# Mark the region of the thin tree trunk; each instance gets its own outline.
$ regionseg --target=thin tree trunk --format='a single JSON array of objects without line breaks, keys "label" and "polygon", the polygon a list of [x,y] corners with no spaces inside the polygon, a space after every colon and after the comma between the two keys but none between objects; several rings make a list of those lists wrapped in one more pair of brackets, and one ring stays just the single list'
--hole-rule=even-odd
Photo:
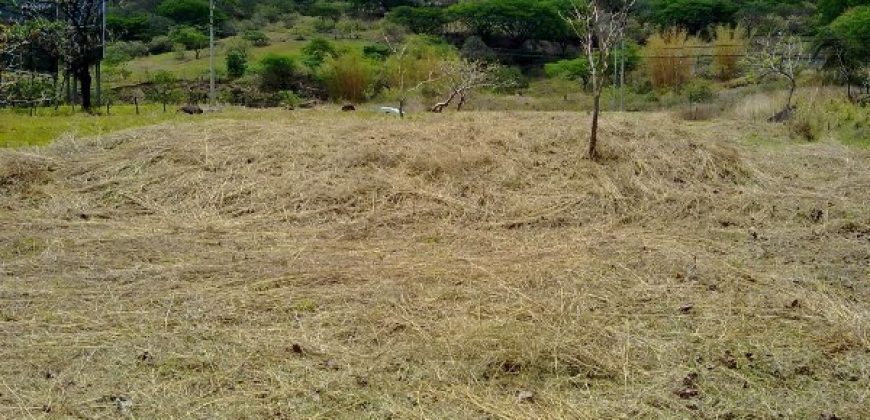
[{"label": "thin tree trunk", "polygon": [[790,84],[790,89],[786,109],[791,109],[793,96],[796,89],[796,82],[793,78],[789,78]]},{"label": "thin tree trunk", "polygon": [[80,82],[81,88],[81,100],[82,108],[89,112],[92,106],[91,97],[91,92],[92,78],[90,74],[89,70],[86,66],[84,69],[79,71],[78,76]]},{"label": "thin tree trunk", "polygon": [[461,110],[467,99],[465,95],[461,95],[459,101],[457,105],[457,111],[461,111]]},{"label": "thin tree trunk", "polygon": [[401,98],[399,102],[399,112],[400,118],[404,118],[404,114],[405,98]]},{"label": "thin tree trunk", "polygon": [[600,99],[601,93],[600,89],[597,89],[594,96],[593,116],[592,117],[591,131],[589,141],[587,155],[590,160],[595,160],[597,156],[597,138],[598,124],[600,109]]}]

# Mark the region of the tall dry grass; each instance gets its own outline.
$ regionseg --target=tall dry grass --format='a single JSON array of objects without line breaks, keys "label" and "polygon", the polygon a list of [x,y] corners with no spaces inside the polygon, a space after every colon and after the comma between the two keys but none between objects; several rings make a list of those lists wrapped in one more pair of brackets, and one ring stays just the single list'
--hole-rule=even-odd
[{"label": "tall dry grass", "polygon": [[371,95],[374,82],[376,78],[376,72],[372,65],[359,52],[347,52],[339,57],[328,61],[324,69],[322,76],[332,97],[357,102],[361,102]]},{"label": "tall dry grass", "polygon": [[697,55],[702,44],[700,40],[695,37],[689,35],[685,29],[675,27],[654,33],[648,40],[644,50],[645,64],[651,81],[654,87],[658,88],[679,86],[691,79],[697,62]]},{"label": "tall dry grass", "polygon": [[731,27],[727,25],[720,25],[715,28],[715,36],[713,42],[713,63],[716,74],[719,79],[725,81],[735,78],[739,72],[739,65],[740,61],[747,51],[748,39],[749,38],[747,30],[741,26]]}]

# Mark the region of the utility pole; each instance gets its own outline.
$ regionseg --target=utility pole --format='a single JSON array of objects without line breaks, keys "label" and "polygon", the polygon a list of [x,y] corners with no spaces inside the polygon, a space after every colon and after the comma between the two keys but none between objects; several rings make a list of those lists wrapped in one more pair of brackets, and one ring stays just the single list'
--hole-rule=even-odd
[{"label": "utility pole", "polygon": [[214,13],[215,9],[214,0],[210,0],[209,28],[210,34],[210,80],[209,103],[210,108],[214,110],[215,104],[215,51],[214,28]]},{"label": "utility pole", "polygon": [[106,0],[101,0],[101,25],[100,29],[101,51],[100,59],[97,63],[95,67],[96,84],[95,91],[95,101],[98,106],[102,104],[101,92],[102,94],[102,76],[101,67],[102,61],[105,57],[106,45]]},{"label": "utility pole", "polygon": [[619,88],[620,96],[620,111],[625,112],[624,90],[625,92],[625,56],[626,54],[624,38],[624,34],[622,34],[621,40],[621,44],[620,77],[620,90]]}]

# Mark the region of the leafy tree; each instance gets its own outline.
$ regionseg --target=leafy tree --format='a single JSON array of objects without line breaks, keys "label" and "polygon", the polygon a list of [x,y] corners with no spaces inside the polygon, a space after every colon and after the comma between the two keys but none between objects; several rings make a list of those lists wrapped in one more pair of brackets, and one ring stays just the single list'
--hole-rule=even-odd
[{"label": "leafy tree", "polygon": [[680,26],[686,29],[691,33],[697,33],[713,24],[720,23],[733,23],[738,8],[731,0],[653,0],[651,4],[652,14],[652,20],[660,27]]},{"label": "leafy tree", "polygon": [[797,85],[798,76],[808,67],[801,40],[794,36],[786,36],[778,38],[767,37],[758,39],[759,48],[752,54],[746,57],[746,61],[752,66],[752,76],[758,79],[772,77],[785,79],[789,84],[789,94],[784,108],[779,114],[786,120],[793,110],[792,101]]},{"label": "leafy tree", "polygon": [[184,46],[186,49],[195,51],[195,58],[199,60],[201,50],[209,46],[209,37],[196,28],[189,26],[177,28],[170,33],[169,37],[173,42]]},{"label": "leafy tree", "polygon": [[182,95],[176,88],[178,81],[177,77],[171,72],[164,70],[160,70],[151,75],[150,80],[151,85],[147,95],[153,100],[162,103],[164,112],[167,112],[167,103],[178,101]]},{"label": "leafy tree", "polygon": [[297,66],[293,57],[288,55],[278,54],[273,53],[266,56],[261,59],[259,65],[259,72],[261,80],[261,87],[263,90],[277,92],[277,91],[290,90],[297,73]]},{"label": "leafy tree", "polygon": [[866,39],[870,25],[870,6],[859,6],[848,10],[819,32],[816,43],[817,50],[826,52],[827,59],[825,64],[827,68],[836,70],[837,74],[847,86],[847,94],[851,99],[852,95],[851,84],[862,84],[867,82],[865,78],[868,65],[867,57],[870,56],[870,42]]},{"label": "leafy tree", "polygon": [[234,46],[227,49],[226,60],[227,73],[230,78],[238,78],[244,75],[247,69],[248,55],[247,49],[239,46]]},{"label": "leafy tree", "polygon": [[450,21],[443,8],[437,7],[421,7],[401,6],[394,9],[387,15],[387,19],[392,22],[405,26],[414,33],[423,34],[441,34],[443,27]]},{"label": "leafy tree", "polygon": [[[180,24],[194,26],[204,27],[208,25],[209,21],[210,6],[208,0],[163,0],[157,8],[158,15],[170,18]],[[216,9],[214,18],[216,23],[222,22],[226,19],[226,15],[219,9]]]},{"label": "leafy tree", "polygon": [[[551,63],[545,64],[545,73],[549,78],[558,79],[569,81],[577,81],[581,82],[585,89],[588,85],[591,74],[588,60],[584,57],[577,57],[579,58],[561,60]],[[564,97],[567,101],[568,94],[566,90]]]},{"label": "leafy tree", "polygon": [[302,48],[302,61],[310,70],[317,70],[324,62],[329,57],[337,57],[338,53],[334,45],[326,39],[319,37],[314,38]]},{"label": "leafy tree", "polygon": [[149,27],[149,19],[147,15],[143,14],[137,14],[128,16],[124,16],[113,14],[109,14],[106,18],[106,28],[110,39],[126,41],[146,41],[149,37],[150,32]]},{"label": "leafy tree", "polygon": [[568,27],[554,2],[534,0],[481,0],[473,2],[462,2],[449,7],[448,12],[452,17],[468,26],[474,34],[478,35],[485,39],[497,37],[505,37],[516,43],[520,43],[528,39],[547,40],[558,40],[564,38],[568,33]]},{"label": "leafy tree", "polygon": [[264,32],[257,30],[250,30],[245,32],[242,36],[243,39],[249,42],[253,45],[259,47],[267,46],[271,43],[268,37]]},{"label": "leafy tree", "polygon": [[832,22],[847,10],[850,8],[858,6],[866,6],[870,5],[870,0],[819,0],[817,3],[817,9],[819,17],[819,23],[822,25],[826,25]]}]

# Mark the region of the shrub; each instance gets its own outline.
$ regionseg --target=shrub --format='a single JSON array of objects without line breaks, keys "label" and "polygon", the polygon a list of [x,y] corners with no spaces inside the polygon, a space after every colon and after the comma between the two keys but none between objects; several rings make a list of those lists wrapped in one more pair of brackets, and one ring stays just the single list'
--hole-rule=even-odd
[{"label": "shrub", "polygon": [[683,87],[683,91],[691,103],[697,103],[710,101],[714,96],[711,83],[702,79],[694,79]]},{"label": "shrub", "polygon": [[695,53],[692,49],[700,44],[696,38],[689,37],[685,29],[672,28],[654,34],[647,40],[647,44],[644,50],[645,62],[650,79],[655,88],[680,86],[692,77],[692,69],[695,63]]},{"label": "shrub", "polygon": [[107,65],[112,66],[125,62],[137,57],[148,55],[148,49],[146,45],[139,41],[132,41],[130,42],[117,42],[107,46],[105,56],[105,61]]},{"label": "shrub", "polygon": [[233,47],[228,49],[226,56],[227,76],[234,79],[243,76],[247,68],[248,54],[246,50],[238,47]]},{"label": "shrub", "polygon": [[319,68],[328,57],[337,57],[338,55],[337,51],[333,44],[324,38],[316,37],[303,47],[302,52],[302,62],[310,69],[315,70]]},{"label": "shrub", "polygon": [[323,74],[323,78],[332,97],[336,99],[343,99],[358,102],[362,101],[372,94],[375,77],[375,71],[372,65],[365,60],[364,56],[360,53],[352,51],[327,62]]},{"label": "shrub", "polygon": [[195,51],[195,58],[199,59],[201,50],[209,46],[209,37],[204,34],[199,30],[193,27],[187,26],[174,29],[169,35],[170,39],[177,44],[183,45],[186,49]]},{"label": "shrub", "polygon": [[337,22],[335,27],[337,36],[343,38],[351,39],[355,39],[359,38],[359,33],[365,28],[361,21],[353,19],[342,19]]},{"label": "shrub", "polygon": [[179,61],[181,61],[185,60],[186,56],[186,49],[184,45],[180,44],[173,44],[173,48],[174,58]]},{"label": "shrub", "polygon": [[733,79],[738,75],[740,58],[746,54],[748,41],[747,36],[747,32],[740,25],[734,28],[723,25],[715,27],[715,36],[713,42],[713,62],[716,75],[719,79],[725,81]]},{"label": "shrub", "polygon": [[268,46],[270,44],[270,40],[264,32],[257,30],[247,30],[242,36],[243,39],[249,42],[254,46],[260,47],[264,46]]},{"label": "shrub", "polygon": [[328,33],[334,30],[336,26],[336,21],[331,19],[319,19],[313,22],[313,28],[317,33]]},{"label": "shrub", "polygon": [[274,91],[289,90],[296,75],[297,66],[293,57],[288,55],[278,54],[269,54],[260,60],[260,67],[259,71],[261,80],[261,89],[268,91]]},{"label": "shrub", "polygon": [[413,32],[420,34],[440,34],[444,26],[448,23],[449,19],[444,9],[437,7],[423,7],[401,6],[393,9],[386,17],[389,21],[406,27]]},{"label": "shrub", "polygon": [[391,52],[388,46],[380,43],[371,43],[373,44],[368,44],[363,47],[363,55],[368,59],[372,60],[383,61],[387,59],[391,54]]},{"label": "shrub", "polygon": [[147,47],[150,54],[161,54],[171,52],[173,51],[174,45],[171,39],[168,36],[162,35],[153,38],[148,44]]},{"label": "shrub", "polygon": [[288,109],[292,109],[302,103],[302,100],[295,92],[288,90],[284,91],[277,92],[278,101],[280,105]]}]

